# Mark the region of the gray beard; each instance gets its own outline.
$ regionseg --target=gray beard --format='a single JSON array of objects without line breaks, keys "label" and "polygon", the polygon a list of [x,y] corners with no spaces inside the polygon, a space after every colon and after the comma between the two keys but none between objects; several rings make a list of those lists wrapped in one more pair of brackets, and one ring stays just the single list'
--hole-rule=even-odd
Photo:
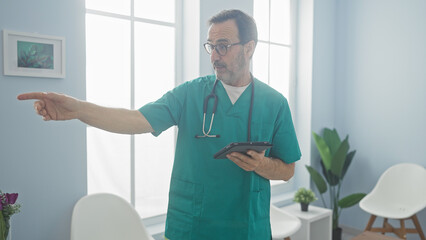
[{"label": "gray beard", "polygon": [[[221,78],[216,75],[217,78],[222,81],[226,84],[228,85],[235,86],[237,82],[235,81],[240,77],[236,76],[233,72],[230,72],[229,79],[225,79]],[[243,50],[241,50],[239,55],[238,56],[238,64],[239,70],[244,68],[246,64],[246,59],[245,61]]]}]

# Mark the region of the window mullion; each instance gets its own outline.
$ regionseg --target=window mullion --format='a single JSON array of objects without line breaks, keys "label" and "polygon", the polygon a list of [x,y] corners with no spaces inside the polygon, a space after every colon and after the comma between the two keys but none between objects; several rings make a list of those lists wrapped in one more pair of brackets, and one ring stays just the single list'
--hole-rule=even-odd
[{"label": "window mullion", "polygon": [[271,12],[271,0],[269,0],[269,4],[268,17],[269,18],[268,23],[268,57],[268,85],[272,84],[271,83],[270,71],[271,61],[271,56],[270,52],[271,46]]},{"label": "window mullion", "polygon": [[[131,17],[130,21],[131,27],[130,48],[130,58],[131,56],[130,65],[131,71],[130,78],[131,76],[130,82],[131,80],[130,87],[130,101],[131,109],[135,109],[135,90],[134,92],[135,84],[135,56],[134,49],[135,51],[134,40],[134,35],[135,37],[134,30],[135,25],[134,16],[134,0],[131,0]],[[130,184],[131,204],[136,207],[135,197],[136,199],[135,184],[136,177],[135,174],[135,136],[131,134],[130,153],[130,162],[131,160],[130,169],[131,173],[130,174]]]}]

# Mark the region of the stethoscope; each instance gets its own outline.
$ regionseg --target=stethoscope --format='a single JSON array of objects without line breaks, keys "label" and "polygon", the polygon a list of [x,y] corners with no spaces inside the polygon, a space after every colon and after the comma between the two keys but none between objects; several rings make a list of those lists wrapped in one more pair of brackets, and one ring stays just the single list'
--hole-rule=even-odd
[{"label": "stethoscope", "polygon": [[[216,79],[212,90],[210,94],[205,98],[203,106],[203,122],[202,129],[203,135],[195,135],[195,138],[203,138],[207,137],[212,138],[218,138],[221,136],[219,135],[211,135],[210,132],[211,131],[214,118],[217,107],[218,99],[217,95],[215,94],[215,90],[216,86],[219,81],[220,80]],[[247,141],[250,142],[251,136],[251,126],[252,112],[254,97],[254,84],[253,77],[251,74],[251,81],[252,85],[251,98],[249,111],[248,122],[248,132]],[[205,129],[205,122],[207,110],[208,103],[211,98],[214,99],[214,103],[213,108],[209,129],[206,133]]]}]

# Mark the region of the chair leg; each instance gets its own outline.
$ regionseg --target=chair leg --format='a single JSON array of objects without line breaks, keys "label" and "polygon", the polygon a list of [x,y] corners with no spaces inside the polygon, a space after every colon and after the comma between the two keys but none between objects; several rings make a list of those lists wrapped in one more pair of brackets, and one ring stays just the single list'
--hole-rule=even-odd
[{"label": "chair leg", "polygon": [[373,215],[372,214],[368,222],[364,231],[370,231],[375,220],[377,216]]},{"label": "chair leg", "polygon": [[407,239],[405,225],[404,219],[401,219],[400,222],[400,231],[401,231],[400,233],[402,238],[405,240]]},{"label": "chair leg", "polygon": [[374,228],[372,227],[377,217],[378,216],[372,215],[371,216],[364,231],[380,232],[383,234],[390,232],[388,233],[393,233],[399,237],[400,238],[406,240],[407,238],[407,233],[418,233],[421,240],[426,240],[424,232],[423,232],[420,224],[416,215],[414,215],[410,218],[413,222],[416,229],[412,228],[406,229],[404,221],[408,219],[400,219],[400,228],[395,228],[389,223],[387,218],[384,218],[382,228]]},{"label": "chair leg", "polygon": [[422,240],[426,240],[425,236],[423,232],[420,224],[416,215],[413,215],[411,218],[419,235],[421,239]]},{"label": "chair leg", "polygon": [[381,231],[382,235],[384,235],[386,231],[386,229],[388,225],[388,218],[384,218],[383,223],[383,227]]}]

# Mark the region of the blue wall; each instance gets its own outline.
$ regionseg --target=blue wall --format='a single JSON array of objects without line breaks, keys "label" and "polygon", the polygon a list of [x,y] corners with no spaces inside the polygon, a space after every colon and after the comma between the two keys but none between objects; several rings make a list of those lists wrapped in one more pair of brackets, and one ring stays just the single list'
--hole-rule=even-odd
[{"label": "blue wall", "polygon": [[[15,99],[19,93],[30,91],[52,91],[63,92],[79,98],[85,98],[85,15],[84,0],[63,1],[51,0],[40,0],[36,1],[22,0],[0,0],[0,29],[66,37],[66,79],[55,79],[3,76],[3,47],[0,48],[0,111],[0,189],[5,192],[19,192],[18,202],[23,205],[20,213],[12,217],[12,239],[24,239],[47,240],[69,239],[70,218],[73,205],[82,196],[86,194],[86,127],[77,121],[44,123],[33,111],[33,101],[20,102]],[[1,37],[0,46],[4,43]]]},{"label": "blue wall", "polygon": [[[371,190],[381,174],[392,165],[403,162],[412,162],[426,167],[426,29],[423,25],[426,21],[426,0],[338,0],[337,4],[336,53],[336,104],[335,119],[336,127],[344,134],[349,134],[351,148],[358,150],[355,159],[344,183],[344,195],[350,192],[362,191],[367,192]],[[342,211],[342,223],[356,228],[364,229],[369,216],[357,207]],[[423,210],[418,217],[425,230],[426,227],[426,210]],[[421,186],[426,183],[417,183]]]},{"label": "blue wall", "polygon": [[[392,165],[403,162],[410,162],[426,166],[426,123],[426,68],[426,29],[423,25],[426,20],[424,12],[426,2],[422,0],[314,0],[313,17],[312,81],[311,126],[312,130],[318,132],[325,127],[336,128],[343,138],[348,133],[351,149],[356,149],[357,153],[343,183],[342,196],[357,192],[367,192],[371,191],[381,174]],[[340,224],[360,230],[364,229],[369,218],[368,214],[364,212],[357,205],[342,211]],[[311,163],[319,170],[319,155],[313,147]],[[424,228],[426,221],[426,209],[417,215]],[[419,239],[414,235],[408,234],[408,239]],[[391,221],[394,226],[399,226],[399,222]],[[375,224],[381,224],[383,219],[378,219]],[[323,205],[317,200],[316,205]],[[304,0],[300,2],[308,2],[312,0]],[[414,226],[409,222],[409,228]]]}]

